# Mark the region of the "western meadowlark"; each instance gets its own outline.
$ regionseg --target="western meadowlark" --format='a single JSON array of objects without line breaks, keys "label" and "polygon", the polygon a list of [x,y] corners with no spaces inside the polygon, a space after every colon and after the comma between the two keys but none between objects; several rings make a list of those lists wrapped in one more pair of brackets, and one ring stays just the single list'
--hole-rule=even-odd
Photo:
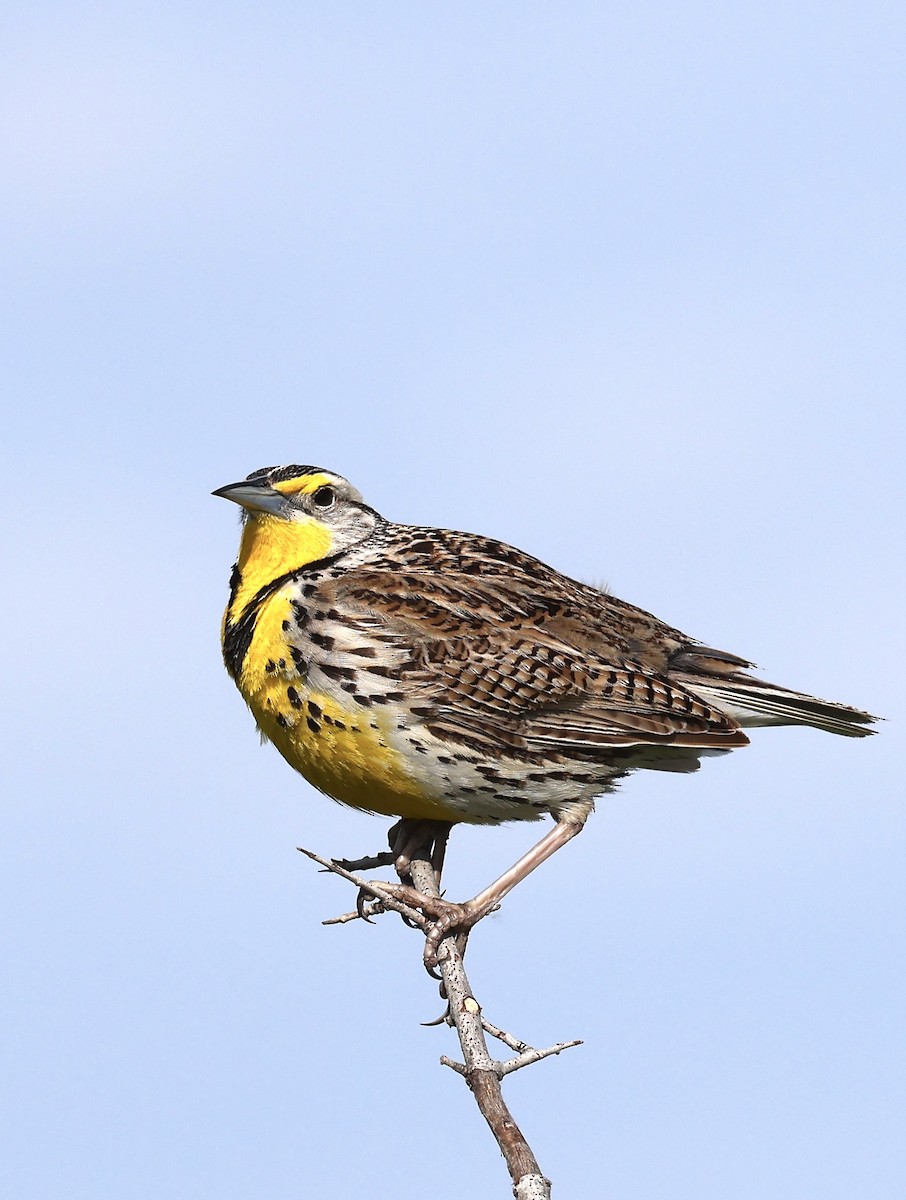
[{"label": "western meadowlark", "polygon": [[403,818],[393,854],[402,871],[419,822],[435,822],[439,847],[453,822],[488,823],[553,816],[557,824],[526,856],[465,906],[423,906],[437,918],[434,943],[453,925],[468,926],[496,905],[521,879],[582,829],[596,798],[635,768],[685,772],[697,770],[701,757],[748,744],[743,726],[801,724],[848,736],[864,736],[874,718],[865,712],[770,684],[745,673],[751,662],[705,646],[647,613],[591,586],[572,580],[518,549],[484,536],[388,522],[341,476],[309,465],[265,468],[213,493],[243,507],[243,530],[222,628],[224,662],[264,734],[295,769],[324,794],[359,809]]}]

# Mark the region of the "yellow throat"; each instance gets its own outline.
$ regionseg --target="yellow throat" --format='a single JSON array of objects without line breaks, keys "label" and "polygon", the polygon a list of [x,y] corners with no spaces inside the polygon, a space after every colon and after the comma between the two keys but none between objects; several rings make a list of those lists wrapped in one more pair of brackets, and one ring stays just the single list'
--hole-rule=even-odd
[{"label": "yellow throat", "polygon": [[[228,606],[223,619],[223,636],[226,661],[264,736],[270,740],[291,765],[320,790],[353,807],[395,815],[444,818],[447,810],[426,798],[419,784],[388,743],[391,721],[383,714],[368,714],[339,705],[334,697],[309,688],[292,658],[285,631],[292,617],[289,574],[332,553],[334,540],[329,529],[317,519],[287,520],[266,513],[251,512],[245,522]],[[319,719],[310,725],[312,711]],[[240,646],[231,657],[231,647]]]}]

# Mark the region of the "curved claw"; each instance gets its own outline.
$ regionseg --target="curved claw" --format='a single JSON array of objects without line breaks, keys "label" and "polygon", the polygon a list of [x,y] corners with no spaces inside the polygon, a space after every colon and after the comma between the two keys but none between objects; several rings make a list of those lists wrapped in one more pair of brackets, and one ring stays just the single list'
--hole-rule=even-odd
[{"label": "curved claw", "polygon": [[[356,900],[356,910],[358,917],[367,923],[373,924],[373,921],[366,911],[366,905],[370,902],[375,901],[375,897],[363,888],[359,888]],[[372,908],[372,912],[376,913],[384,910],[378,901],[376,906]]]},{"label": "curved claw", "polygon": [[445,1011],[438,1017],[430,1021],[423,1022],[421,1023],[422,1027],[436,1027],[442,1024],[449,1023],[450,1017],[450,1009],[448,1004]]}]

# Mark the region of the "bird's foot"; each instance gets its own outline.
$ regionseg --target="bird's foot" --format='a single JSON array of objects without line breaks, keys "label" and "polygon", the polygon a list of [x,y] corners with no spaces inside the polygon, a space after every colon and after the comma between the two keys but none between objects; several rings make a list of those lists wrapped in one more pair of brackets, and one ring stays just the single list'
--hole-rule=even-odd
[{"label": "bird's foot", "polygon": [[447,838],[451,827],[450,823],[433,820],[400,819],[388,832],[389,850],[352,860],[337,858],[332,860],[337,866],[351,872],[376,869],[392,865],[403,883],[410,879],[411,862],[416,855],[426,853],[434,866],[436,880],[439,886]]},{"label": "bird's foot", "polygon": [[426,941],[424,955],[425,967],[433,974],[438,963],[441,943],[454,932],[460,940],[459,951],[464,954],[466,941],[471,928],[497,906],[496,902],[484,903],[473,900],[462,903],[456,903],[443,898],[424,894],[406,884],[393,885],[383,885],[391,896],[422,912],[431,921],[425,931]]}]

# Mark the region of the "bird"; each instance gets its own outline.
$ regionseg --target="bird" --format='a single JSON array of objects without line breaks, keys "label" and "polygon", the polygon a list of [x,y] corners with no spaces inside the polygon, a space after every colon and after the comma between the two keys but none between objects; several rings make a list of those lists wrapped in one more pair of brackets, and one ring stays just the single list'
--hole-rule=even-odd
[{"label": "bird", "polygon": [[221,629],[224,665],[254,716],[261,735],[317,790],[354,809],[399,818],[391,833],[391,852],[360,863],[394,862],[401,875],[428,830],[438,873],[448,832],[456,823],[487,824],[552,817],[555,825],[508,870],[463,905],[404,893],[433,918],[432,947],[453,928],[467,929],[498,904],[523,879],[582,830],[596,801],[636,768],[681,773],[698,770],[702,758],[748,745],[747,728],[798,724],[849,737],[866,736],[877,718],[861,710],[769,683],[749,673],[749,660],[708,646],[608,592],[569,577],[515,547],[479,534],[389,522],[346,479],[325,468],[297,464],[260,469],[212,493],[241,506],[242,532]]}]

